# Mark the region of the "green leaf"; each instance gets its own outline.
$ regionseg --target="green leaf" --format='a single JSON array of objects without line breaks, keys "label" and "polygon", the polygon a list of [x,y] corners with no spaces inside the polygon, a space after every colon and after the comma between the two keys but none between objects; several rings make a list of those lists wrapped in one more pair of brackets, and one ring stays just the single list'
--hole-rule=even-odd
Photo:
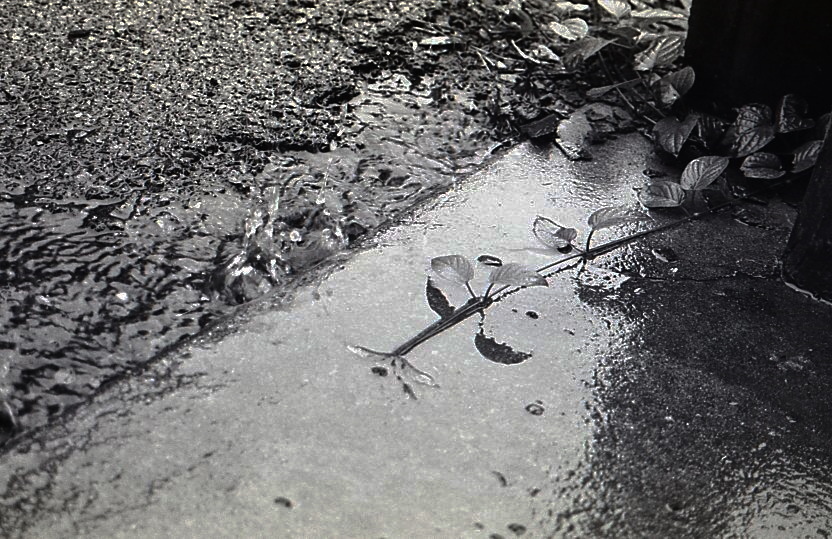
[{"label": "green leaf", "polygon": [[567,40],[573,41],[585,37],[589,30],[587,23],[583,19],[577,18],[571,18],[560,22],[554,21],[549,24],[549,28],[559,36]]},{"label": "green leaf", "polygon": [[645,50],[636,55],[634,69],[638,71],[649,71],[656,67],[670,64],[676,60],[681,54],[683,50],[684,38],[679,35],[674,34],[662,36],[657,39]]},{"label": "green leaf", "polygon": [[652,22],[655,21],[671,21],[676,20],[681,21],[686,19],[684,14],[662,9],[654,8],[648,8],[632,12],[631,14],[633,18],[647,20]]},{"label": "green leaf", "polygon": [[812,128],[815,124],[813,120],[804,117],[808,110],[808,105],[804,100],[793,94],[788,94],[783,97],[779,104],[776,115],[776,121],[777,131],[781,133],[788,133]]},{"label": "green leaf", "polygon": [[713,148],[719,145],[725,134],[727,123],[716,116],[709,114],[699,114],[698,127],[699,136],[705,143],[708,148]]},{"label": "green leaf", "polygon": [[629,4],[621,0],[597,0],[598,4],[608,13],[615,17],[617,20],[628,16],[631,10]]},{"label": "green leaf", "polygon": [[741,165],[740,169],[746,177],[750,178],[767,179],[774,179],[782,176],[786,173],[782,168],[782,163],[779,157],[771,153],[759,152],[747,156]]},{"label": "green leaf", "polygon": [[464,257],[460,255],[448,255],[433,258],[431,261],[431,270],[438,276],[455,284],[464,285],[473,278],[474,272],[472,264]]},{"label": "green leaf", "polygon": [[697,125],[698,117],[692,114],[687,116],[683,122],[679,122],[676,118],[672,117],[665,118],[656,123],[654,127],[654,134],[659,145],[663,149],[674,156],[678,156],[684,144],[688,139],[694,127]]},{"label": "green leaf", "polygon": [[820,152],[823,145],[823,140],[815,140],[806,143],[795,150],[792,165],[792,172],[796,173],[801,172],[810,168],[816,164]]},{"label": "green leaf", "polygon": [[687,165],[682,174],[681,181],[681,187],[686,190],[701,190],[706,188],[718,178],[725,170],[730,162],[729,158],[721,156],[705,156],[693,160]]},{"label": "green leaf", "polygon": [[553,4],[555,11],[560,14],[564,14],[572,12],[581,12],[589,10],[590,6],[586,4],[579,4],[571,2],[565,1],[558,1]]},{"label": "green leaf", "polygon": [[515,286],[548,286],[546,279],[535,271],[520,264],[514,263],[509,263],[494,269],[489,276],[489,282],[495,284],[499,284]]},{"label": "green leaf", "polygon": [[776,132],[774,126],[769,125],[743,132],[737,132],[736,139],[732,148],[737,157],[742,157],[758,151],[764,147],[775,138]]},{"label": "green leaf", "polygon": [[637,196],[640,203],[647,208],[668,208],[681,206],[685,198],[685,193],[681,186],[677,183],[668,181],[660,181],[655,183],[648,185],[638,191]]},{"label": "green leaf", "polygon": [[593,231],[599,230],[617,225],[644,219],[644,216],[636,213],[626,207],[606,207],[598,209],[589,216],[587,223]]},{"label": "green leaf", "polygon": [[533,233],[538,240],[545,246],[556,249],[562,249],[570,245],[577,237],[577,229],[564,227],[549,219],[538,215],[533,224]]},{"label": "green leaf", "polygon": [[736,136],[732,149],[739,158],[758,151],[774,139],[776,130],[772,122],[772,111],[767,105],[759,104],[750,104],[740,108],[734,124]]},{"label": "green leaf", "polygon": [[[668,86],[674,89],[679,96],[685,95],[693,86],[695,82],[695,73],[692,67],[686,67],[682,69],[668,74],[661,78],[659,83],[661,88]],[[664,104],[669,105],[673,103],[666,103],[663,101]]]},{"label": "green leaf", "polygon": [[585,37],[577,41],[568,47],[563,56],[563,62],[567,67],[574,68],[578,66],[594,55],[613,41],[594,37]]}]

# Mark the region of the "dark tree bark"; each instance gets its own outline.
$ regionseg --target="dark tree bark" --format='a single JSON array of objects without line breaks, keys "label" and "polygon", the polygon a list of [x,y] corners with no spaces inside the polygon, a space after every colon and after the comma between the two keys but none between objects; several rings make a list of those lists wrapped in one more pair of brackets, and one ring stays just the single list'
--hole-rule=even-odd
[{"label": "dark tree bark", "polygon": [[817,163],[814,170],[795,224],[791,234],[783,261],[783,276],[786,281],[823,299],[832,301],[832,139],[829,129]]},{"label": "dark tree bark", "polygon": [[697,73],[692,96],[724,109],[754,102],[762,102],[774,106],[781,95],[794,92],[808,100],[815,114],[827,111],[831,105],[829,87],[832,76],[832,7],[830,0],[693,0],[686,50],[687,61]]}]

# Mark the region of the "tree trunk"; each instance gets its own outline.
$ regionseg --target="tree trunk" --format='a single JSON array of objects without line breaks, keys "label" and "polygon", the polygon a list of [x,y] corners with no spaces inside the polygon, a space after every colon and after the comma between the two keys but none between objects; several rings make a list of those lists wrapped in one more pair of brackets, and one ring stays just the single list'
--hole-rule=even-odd
[{"label": "tree trunk", "polygon": [[825,140],[787,246],[783,261],[783,276],[785,280],[821,299],[832,301],[832,138],[828,129]]},{"label": "tree trunk", "polygon": [[694,68],[696,76],[692,97],[724,109],[754,102],[760,102],[774,106],[782,95],[794,92],[808,100],[815,114],[827,111],[831,105],[829,88],[832,72],[832,2],[825,0],[798,0],[787,2],[780,0],[693,0],[686,49],[686,62]]}]

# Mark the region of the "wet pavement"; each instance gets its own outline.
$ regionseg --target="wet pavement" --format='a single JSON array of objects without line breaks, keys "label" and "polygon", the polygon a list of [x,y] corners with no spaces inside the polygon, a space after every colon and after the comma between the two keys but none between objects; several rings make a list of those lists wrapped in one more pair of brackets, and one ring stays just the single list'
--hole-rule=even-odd
[{"label": "wet pavement", "polygon": [[[506,58],[500,72],[484,69],[480,58],[512,47],[508,39],[480,31],[507,17],[502,9],[446,2],[306,2],[167,0],[140,3],[100,1],[61,3],[9,0],[0,4],[0,25],[5,45],[0,52],[0,144],[0,445],[10,436],[43,425],[85,402],[109,382],[130,375],[179,342],[200,332],[238,304],[256,298],[347,247],[473,169],[497,141],[505,141],[516,125],[551,109],[569,112],[558,96],[571,83],[551,84],[552,69]],[[536,73],[547,94],[532,101],[510,90],[518,73]],[[455,37],[483,52],[419,43],[453,24]],[[529,118],[512,113],[521,99]],[[489,116],[491,110],[500,115],[500,128]]]},{"label": "wet pavement", "polygon": [[[168,355],[142,377],[110,385],[88,406],[16,443],[4,457],[0,474],[0,533],[12,537],[327,536],[362,537],[825,537],[832,532],[832,454],[827,443],[832,425],[829,395],[832,309],[786,287],[780,280],[778,262],[795,212],[776,198],[763,205],[748,205],[651,236],[589,263],[551,276],[548,287],[525,288],[415,349],[406,358],[435,378],[439,387],[412,384],[417,399],[410,398],[387,359],[353,355],[348,345],[391,350],[436,319],[426,300],[426,270],[431,257],[458,253],[472,259],[484,254],[539,267],[558,255],[542,256],[530,228],[537,214],[587,233],[586,216],[601,206],[636,203],[634,189],[647,181],[643,170],[669,174],[637,134],[593,148],[593,162],[568,162],[558,150],[522,145],[375,239],[367,249],[318,270],[301,286],[274,301],[257,303],[195,342]],[[530,356],[515,366],[486,360],[474,343],[479,332]],[[598,243],[656,224],[648,220],[598,232]],[[467,296],[442,284],[450,303],[461,306]],[[481,287],[486,268],[478,265],[475,289]],[[655,214],[658,224],[676,214]]]}]

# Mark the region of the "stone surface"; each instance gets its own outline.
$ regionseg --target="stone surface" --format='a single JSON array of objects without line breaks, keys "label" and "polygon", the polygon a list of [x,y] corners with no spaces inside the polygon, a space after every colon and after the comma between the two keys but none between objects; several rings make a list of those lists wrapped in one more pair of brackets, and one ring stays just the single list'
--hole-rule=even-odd
[{"label": "stone surface", "polygon": [[[556,151],[522,145],[378,238],[372,246],[320,275],[277,305],[256,309],[170,356],[143,378],[115,385],[78,413],[12,448],[0,466],[0,534],[25,537],[239,537],[243,536],[448,537],[636,537],[791,536],[830,532],[829,396],[832,310],[789,290],[779,279],[778,259],[794,212],[779,202],[741,208],[655,235],[577,268],[550,276],[549,284],[509,295],[488,309],[483,320],[473,317],[414,350],[407,359],[436,378],[439,388],[413,385],[418,399],[409,398],[387,364],[350,353],[348,344],[389,351],[436,319],[425,301],[425,270],[433,256],[488,254],[537,267],[547,263],[530,231],[538,213],[587,234],[586,217],[600,206],[636,203],[633,189],[646,181],[642,169],[658,169],[646,142],[634,134],[593,149],[594,162],[569,162]],[[515,367],[484,359],[472,343],[481,323],[485,333],[533,356]],[[652,225],[649,220],[597,233],[597,243]],[[443,286],[451,303],[461,305],[466,293]],[[387,367],[387,377],[373,373],[372,367]],[[479,266],[477,290],[486,271]],[[675,214],[654,215],[659,223]]]}]

